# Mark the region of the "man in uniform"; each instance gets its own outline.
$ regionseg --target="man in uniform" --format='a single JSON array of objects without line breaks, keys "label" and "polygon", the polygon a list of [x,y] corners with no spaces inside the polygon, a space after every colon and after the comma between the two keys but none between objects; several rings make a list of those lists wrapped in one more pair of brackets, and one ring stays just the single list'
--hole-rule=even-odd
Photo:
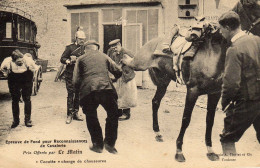
[{"label": "man in uniform", "polygon": [[117,80],[115,84],[115,87],[119,98],[118,99],[118,107],[119,112],[121,115],[119,118],[120,121],[127,120],[130,118],[130,109],[131,107],[135,107],[137,103],[137,90],[136,83],[134,78],[135,74],[134,70],[127,66],[121,63],[121,61],[124,55],[126,55],[133,58],[134,56],[130,51],[126,49],[121,46],[120,39],[115,39],[109,43],[110,48],[108,51],[108,53],[111,59],[117,63],[117,65],[122,66],[122,77]]},{"label": "man in uniform", "polygon": [[61,63],[66,64],[66,68],[64,73],[65,77],[67,93],[68,93],[67,102],[67,117],[66,124],[70,124],[72,120],[72,119],[80,121],[84,121],[83,120],[79,115],[78,113],[79,109],[79,93],[74,90],[72,82],[73,72],[75,64],[77,58],[83,54],[84,54],[84,44],[86,37],[83,31],[78,31],[76,34],[76,42],[72,44],[67,46],[60,59]]},{"label": "man in uniform", "polygon": [[[117,137],[118,121],[119,114],[118,113],[117,98],[117,94],[108,73],[109,70],[115,77],[115,78],[119,78],[122,74],[120,69],[115,62],[106,55],[98,51],[99,47],[98,43],[94,41],[88,41],[86,44],[85,54],[78,59],[75,66],[73,77],[73,83],[76,90],[79,90],[80,96],[80,105],[82,106],[83,112],[86,116],[87,127],[91,136],[93,146],[89,148],[94,152],[101,153],[103,150],[104,144],[106,150],[111,153],[116,154],[117,152],[115,145]],[[103,142],[102,130],[99,123],[97,113],[97,109],[100,104],[103,106],[107,113],[106,123],[105,130],[105,138]]]},{"label": "man in uniform", "polygon": [[219,19],[220,29],[221,34],[226,40],[231,41],[232,45],[228,49],[226,54],[225,67],[223,79],[222,94],[222,107],[226,114],[224,121],[224,129],[220,140],[222,145],[223,153],[227,155],[231,153],[236,153],[235,142],[239,141],[245,131],[252,125],[254,126],[259,144],[260,142],[260,72],[260,38],[257,36],[247,34],[240,29],[240,18],[234,11],[225,12]]}]

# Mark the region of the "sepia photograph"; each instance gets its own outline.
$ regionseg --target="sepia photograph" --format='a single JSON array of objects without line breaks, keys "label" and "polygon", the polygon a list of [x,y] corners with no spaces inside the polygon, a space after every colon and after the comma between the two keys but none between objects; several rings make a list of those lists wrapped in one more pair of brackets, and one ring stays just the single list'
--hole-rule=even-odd
[{"label": "sepia photograph", "polygon": [[260,17],[260,0],[44,0],[0,0],[0,168],[260,168]]}]

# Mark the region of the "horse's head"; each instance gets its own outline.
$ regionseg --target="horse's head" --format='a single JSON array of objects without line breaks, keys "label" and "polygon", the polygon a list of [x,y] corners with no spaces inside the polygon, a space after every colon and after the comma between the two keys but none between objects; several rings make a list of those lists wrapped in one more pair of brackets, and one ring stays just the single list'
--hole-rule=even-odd
[{"label": "horse's head", "polygon": [[260,36],[260,19],[259,21],[260,15],[260,1],[256,0],[240,0],[234,7],[232,10],[239,14],[241,25],[242,30],[246,30],[251,32],[253,34]]}]

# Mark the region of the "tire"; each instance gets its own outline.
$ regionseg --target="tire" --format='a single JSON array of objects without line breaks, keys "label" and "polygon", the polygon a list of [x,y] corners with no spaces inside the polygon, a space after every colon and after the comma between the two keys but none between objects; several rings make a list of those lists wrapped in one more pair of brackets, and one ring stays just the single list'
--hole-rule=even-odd
[{"label": "tire", "polygon": [[33,83],[32,92],[32,96],[34,96],[38,94],[42,80],[42,68],[40,65],[39,68],[34,72]]}]

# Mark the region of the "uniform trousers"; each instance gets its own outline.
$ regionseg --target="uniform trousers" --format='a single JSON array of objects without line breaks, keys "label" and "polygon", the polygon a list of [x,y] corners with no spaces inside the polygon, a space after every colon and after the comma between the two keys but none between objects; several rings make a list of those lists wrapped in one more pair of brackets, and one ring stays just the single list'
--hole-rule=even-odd
[{"label": "uniform trousers", "polygon": [[[118,119],[119,116],[118,111],[117,99],[117,95],[114,90],[102,90],[100,91],[94,91],[89,94],[82,99],[80,100],[80,104],[82,107],[83,112],[86,116],[86,119],[87,127],[91,136],[92,143],[95,144],[100,147],[103,148],[104,144],[104,142],[110,146],[114,146],[117,139]],[[98,118],[97,113],[97,109],[99,105],[102,105],[103,107],[106,111],[107,115],[105,127],[105,138],[103,142],[103,138],[102,131]]]},{"label": "uniform trousers", "polygon": [[252,125],[253,125],[256,132],[256,136],[260,144],[260,101],[248,101],[242,100],[240,101],[236,101],[235,103],[231,104],[229,108],[227,109],[226,116],[224,120],[224,126],[223,133],[219,136],[221,137],[220,141],[224,143],[235,142],[239,141],[245,131]]},{"label": "uniform trousers", "polygon": [[72,81],[73,73],[70,73],[66,72],[65,75],[66,87],[68,95],[67,98],[67,116],[76,114],[79,110],[79,92],[75,91]]}]

